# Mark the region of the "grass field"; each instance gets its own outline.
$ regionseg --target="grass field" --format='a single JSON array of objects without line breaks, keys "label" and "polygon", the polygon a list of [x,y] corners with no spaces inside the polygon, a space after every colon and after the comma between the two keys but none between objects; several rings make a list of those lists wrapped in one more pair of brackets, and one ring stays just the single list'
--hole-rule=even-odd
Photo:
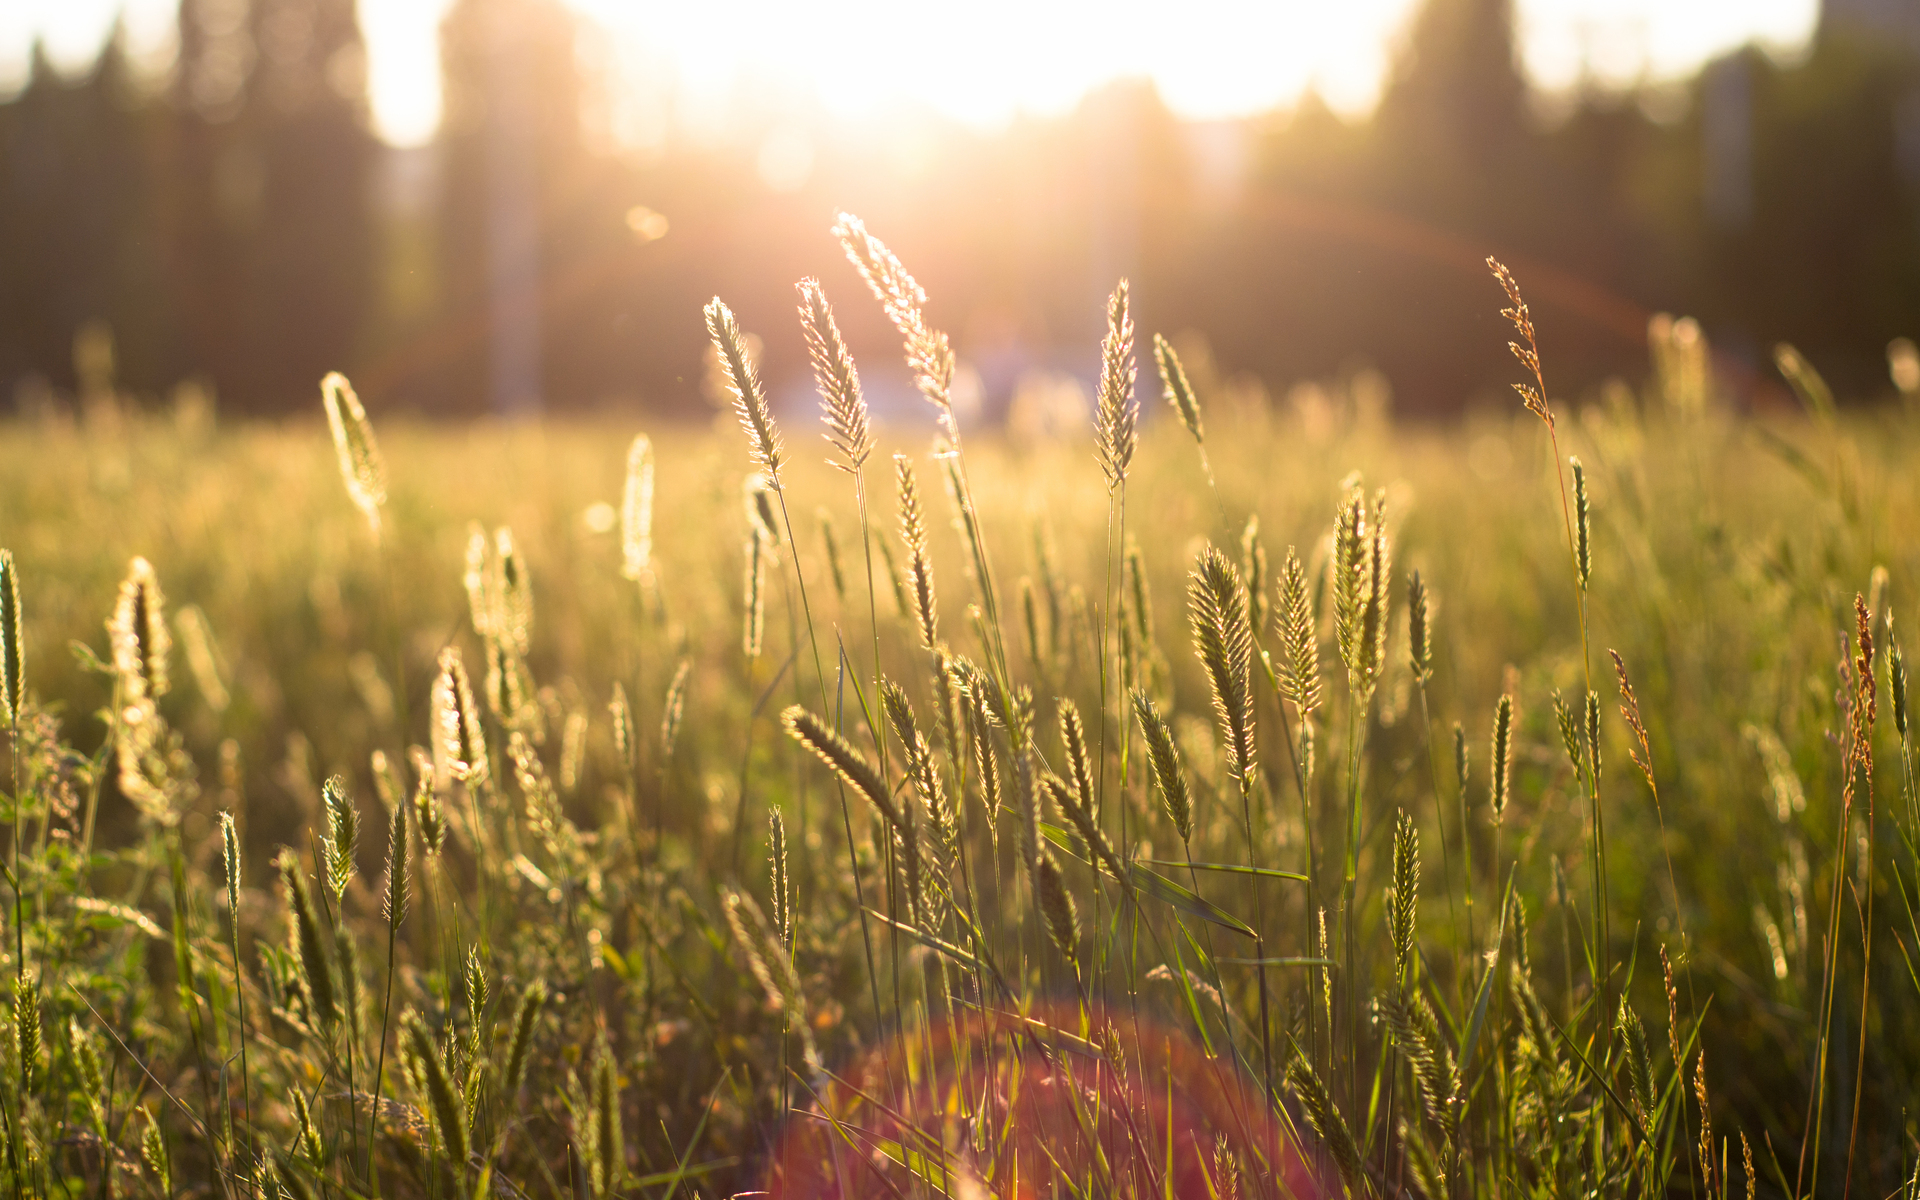
[{"label": "grass field", "polygon": [[[1286,404],[1194,371],[1202,440],[1169,404],[1130,416],[1120,308],[1087,434],[1014,448],[963,428],[936,453],[928,429],[870,432],[815,309],[838,448],[819,442],[814,414],[766,414],[746,380],[745,429],[650,429],[648,544],[627,425],[360,426],[344,413],[345,472],[323,425],[238,426],[96,402],[82,416],[0,429],[0,513],[18,605],[0,610],[11,737],[4,964],[15,984],[0,1078],[5,1178],[17,1194],[557,1196],[816,1195],[1912,1195],[1920,1063],[1915,787],[1899,638],[1913,617],[1920,439],[1905,411],[1835,417],[1809,374],[1805,416],[1733,418],[1706,383],[1704,346],[1669,330],[1644,385],[1552,404],[1553,428],[1518,402],[1447,428],[1397,428],[1344,384]],[[892,312],[936,402],[944,343],[900,302]],[[377,436],[384,490],[360,449]]]}]

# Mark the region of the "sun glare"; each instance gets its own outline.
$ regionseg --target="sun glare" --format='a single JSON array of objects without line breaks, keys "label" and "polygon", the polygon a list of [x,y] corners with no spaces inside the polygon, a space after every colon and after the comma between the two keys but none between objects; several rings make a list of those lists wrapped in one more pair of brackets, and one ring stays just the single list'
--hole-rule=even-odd
[{"label": "sun glare", "polygon": [[[1092,8],[1060,0],[979,0],[972,4],[905,4],[883,0],[745,0],[731,5],[637,3],[632,0],[570,0],[608,36],[599,48],[627,88],[653,94],[696,127],[723,126],[742,96],[811,96],[835,116],[868,118],[916,105],[976,126],[998,125],[1018,113],[1058,113],[1113,77],[1150,78],[1176,112],[1195,119],[1243,115],[1290,102],[1314,88],[1338,111],[1359,112],[1371,104],[1413,0],[1276,0],[1193,0],[1175,10],[1140,0]],[[1613,82],[1679,76],[1703,59],[1749,39],[1786,46],[1807,37],[1818,0],[1747,0],[1740,4],[1674,4],[1651,0],[1516,0],[1526,65],[1544,86],[1564,86],[1587,74]],[[452,0],[361,0],[360,18],[368,44],[371,100],[376,127],[391,143],[416,145],[431,137],[440,113],[437,30]],[[23,77],[28,46],[39,36],[60,65],[83,63],[122,6],[103,0],[16,0],[0,6],[0,86]],[[129,37],[150,59],[170,50],[172,0],[128,0]],[[801,169],[792,156],[765,164],[774,178]]]}]

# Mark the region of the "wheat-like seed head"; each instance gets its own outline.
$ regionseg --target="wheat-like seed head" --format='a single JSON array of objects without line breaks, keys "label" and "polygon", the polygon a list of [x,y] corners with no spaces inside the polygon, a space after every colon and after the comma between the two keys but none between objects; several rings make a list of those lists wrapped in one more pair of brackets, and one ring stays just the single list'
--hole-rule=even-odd
[{"label": "wheat-like seed head", "polygon": [[239,920],[239,905],[241,862],[241,853],[236,825],[231,812],[223,811],[220,816],[224,874],[230,915],[237,929]]},{"label": "wheat-like seed head", "polygon": [[1580,719],[1565,701],[1559,689],[1553,691],[1553,702],[1557,728],[1563,740],[1563,748],[1577,779],[1582,769],[1583,749],[1580,727]]},{"label": "wheat-like seed head", "polygon": [[916,478],[910,459],[896,453],[894,457],[902,537],[909,551],[908,582],[912,605],[924,647],[930,651],[938,645],[937,605],[927,535],[918,495]]},{"label": "wheat-like seed head", "polygon": [[1360,1154],[1349,1128],[1326,1087],[1305,1055],[1296,1054],[1288,1068],[1287,1077],[1309,1122],[1325,1143],[1351,1195],[1362,1196],[1364,1169]]},{"label": "wheat-like seed head", "polygon": [[903,818],[878,768],[816,715],[799,704],[784,709],[781,720],[791,736],[809,749],[873,805],[891,827],[897,829],[903,824]]},{"label": "wheat-like seed head", "polygon": [[430,697],[430,718],[433,736],[432,747],[436,789],[444,795],[455,781],[476,788],[484,785],[491,776],[483,728],[474,700],[469,678],[457,647],[448,646],[439,655],[439,669]]},{"label": "wheat-like seed head", "polygon": [[771,552],[767,530],[757,522],[751,522],[745,544],[745,564],[743,580],[743,621],[742,648],[744,656],[751,662],[760,656],[763,644],[767,560]]},{"label": "wheat-like seed head", "polygon": [[416,783],[412,799],[415,824],[419,830],[423,852],[430,858],[439,856],[444,848],[447,825],[434,781],[434,772],[430,761],[416,764]]},{"label": "wheat-like seed head", "polygon": [[528,655],[534,612],[533,594],[530,573],[524,555],[519,552],[510,528],[503,526],[495,530],[493,566],[495,575],[492,591],[496,604],[496,637],[521,657]]},{"label": "wheat-like seed head", "polygon": [[1331,573],[1330,588],[1334,598],[1337,642],[1341,657],[1348,669],[1350,681],[1358,679],[1365,651],[1364,611],[1371,594],[1373,541],[1368,524],[1369,514],[1363,487],[1355,485],[1337,512],[1329,568]]},{"label": "wheat-like seed head", "polygon": [[120,587],[113,617],[108,626],[116,674],[128,699],[158,699],[170,690],[168,663],[173,639],[165,617],[165,600],[153,568],[145,558],[137,556],[130,561],[129,574]]},{"label": "wheat-like seed head", "polygon": [[593,1134],[593,1170],[588,1173],[594,1196],[608,1198],[615,1196],[626,1174],[617,1074],[614,1059],[603,1032],[599,1037],[592,1073],[591,1119]]},{"label": "wheat-like seed head", "polygon": [[216,714],[224,713],[231,702],[231,696],[223,680],[218,654],[209,620],[199,605],[187,605],[177,612],[175,621],[191,674],[203,699]]},{"label": "wheat-like seed head", "polygon": [[1239,576],[1224,554],[1209,544],[1189,579],[1189,608],[1196,651],[1209,678],[1230,774],[1245,787],[1252,787],[1255,761],[1253,712],[1249,678],[1252,649],[1252,635],[1246,608],[1246,595]]},{"label": "wheat-like seed head", "polygon": [[329,372],[321,382],[323,401],[339,461],[340,470],[351,500],[367,519],[376,539],[381,531],[380,512],[387,498],[385,467],[367,415],[354,390],[345,377],[337,372]]},{"label": "wheat-like seed head", "polygon": [[347,791],[345,781],[340,775],[328,777],[323,786],[323,797],[328,826],[322,840],[327,870],[327,885],[337,898],[342,897],[355,870],[355,857],[359,835],[359,811]]},{"label": "wheat-like seed head", "polygon": [[1069,963],[1077,964],[1079,953],[1079,931],[1076,908],[1066,886],[1060,867],[1050,852],[1042,849],[1036,857],[1033,878],[1037,906],[1044,917],[1048,933],[1056,946]]},{"label": "wheat-like seed head", "polygon": [[1419,861],[1418,832],[1410,816],[1403,809],[1398,812],[1394,837],[1392,881],[1387,896],[1388,921],[1396,964],[1396,979],[1404,985],[1412,958],[1416,931],[1420,865]]},{"label": "wheat-like seed head", "polygon": [[1451,1141],[1458,1110],[1458,1069],[1452,1052],[1443,1039],[1434,1013],[1421,992],[1416,988],[1402,997],[1385,997],[1380,1004],[1380,1012],[1396,1044],[1408,1062],[1420,1092],[1426,1116],[1446,1141]]},{"label": "wheat-like seed head", "polygon": [[1071,777],[1075,799],[1080,810],[1089,815],[1094,814],[1096,799],[1092,765],[1083,722],[1076,706],[1070,699],[1062,697],[1057,702],[1063,744]]},{"label": "wheat-like seed head", "polygon": [[632,710],[622,682],[616,680],[613,685],[608,707],[615,752],[625,771],[630,771],[632,766],[633,743]]},{"label": "wheat-like seed head", "polygon": [[777,808],[769,808],[769,869],[774,928],[783,946],[791,946],[792,934],[791,887],[788,874],[787,843],[784,821]]},{"label": "wheat-like seed head", "polygon": [[421,1069],[429,1108],[443,1148],[450,1161],[459,1164],[466,1163],[468,1148],[468,1126],[464,1109],[451,1081],[431,1032],[417,1014],[411,1012],[403,1022],[408,1042]]},{"label": "wheat-like seed head", "polygon": [[501,1094],[511,1103],[516,1101],[531,1057],[531,1046],[539,1014],[547,999],[546,986],[536,980],[527,987],[517,1007]]},{"label": "wheat-like seed head", "polygon": [[923,312],[927,295],[885,244],[868,232],[859,218],[841,212],[832,231],[848,257],[881,304],[885,314],[903,338],[907,363],[923,396],[940,411],[942,425],[952,439],[958,441],[950,397],[956,361],[946,334],[928,327]]},{"label": "wheat-like seed head", "polygon": [[839,457],[828,463],[849,472],[857,472],[873,453],[874,443],[869,416],[852,355],[841,336],[823,288],[816,279],[807,278],[798,283],[800,317],[828,432],[824,435]]},{"label": "wheat-like seed head", "polygon": [[1454,762],[1456,770],[1457,793],[1464,805],[1469,792],[1470,765],[1469,760],[1469,748],[1466,734],[1462,725],[1456,721],[1453,730]]},{"label": "wheat-like seed head", "polygon": [[401,803],[392,806],[390,818],[387,876],[383,899],[383,912],[390,930],[397,929],[405,918],[409,897],[409,857],[408,804]]},{"label": "wheat-like seed head", "polygon": [[726,888],[723,900],[725,915],[736,942],[747,959],[749,968],[762,987],[771,1005],[788,1013],[791,1027],[802,1035],[808,1065],[817,1074],[821,1066],[812,1038],[802,988],[791,958],[777,939],[760,908],[749,895]]},{"label": "wheat-like seed head", "polygon": [[1891,619],[1889,615],[1887,635],[1889,671],[1888,688],[1893,710],[1896,732],[1903,741],[1908,737],[1909,716],[1907,683],[1903,659],[1899,644],[1892,636]]},{"label": "wheat-like seed head", "polygon": [[496,582],[492,545],[483,527],[477,522],[470,522],[462,582],[467,595],[470,617],[475,632],[484,639],[493,639],[499,635],[501,621],[499,598],[493,593]]},{"label": "wheat-like seed head", "polygon": [[1180,361],[1171,344],[1161,334],[1155,334],[1153,346],[1155,360],[1163,386],[1163,395],[1196,443],[1204,446],[1204,428],[1197,398]]},{"label": "wheat-like seed head", "polygon": [[11,550],[0,549],[0,716],[17,727],[24,703],[24,643],[17,567]]},{"label": "wheat-like seed head", "polygon": [[159,1123],[151,1108],[141,1108],[140,1112],[144,1118],[140,1144],[141,1158],[153,1175],[163,1195],[173,1195],[171,1169],[164,1136]]},{"label": "wheat-like seed head", "polygon": [[977,674],[965,659],[951,661],[951,673],[962,682],[961,693],[968,735],[973,749],[975,773],[979,788],[979,797],[992,843],[997,848],[999,817],[1003,802],[1002,785],[997,751],[992,738],[993,719],[984,688],[977,685]]},{"label": "wheat-like seed head", "polygon": [[1511,695],[1501,695],[1497,705],[1492,739],[1491,756],[1490,807],[1493,822],[1497,825],[1502,822],[1510,791],[1511,743],[1513,712],[1513,700]]},{"label": "wheat-like seed head", "polygon": [[35,1090],[40,1074],[41,1030],[41,1014],[35,973],[23,970],[15,979],[12,990],[12,1000],[16,1055],[19,1069],[19,1086],[23,1095],[31,1094]]},{"label": "wheat-like seed head", "polygon": [[655,459],[650,439],[644,433],[635,437],[629,448],[621,510],[622,554],[622,577],[636,582],[645,581],[651,569],[653,510],[655,483]]},{"label": "wheat-like seed head", "polygon": [[744,338],[731,310],[716,296],[705,308],[707,328],[720,358],[729,387],[734,396],[738,417],[748,437],[752,461],[768,478],[770,488],[780,490],[780,469],[784,461],[784,452],[766,395]]},{"label": "wheat-like seed head", "polygon": [[1286,662],[1280,678],[1282,695],[1294,703],[1303,721],[1307,720],[1320,703],[1321,689],[1316,625],[1303,566],[1294,547],[1289,546],[1282,572],[1279,604],[1276,615]]},{"label": "wheat-like seed head", "polygon": [[1576,526],[1576,561],[1578,582],[1583,593],[1590,587],[1592,568],[1591,535],[1591,509],[1586,477],[1583,465],[1577,456],[1571,456],[1569,460],[1574,481],[1574,507]]},{"label": "wheat-like seed head", "polygon": [[1111,490],[1123,485],[1137,444],[1138,401],[1135,395],[1136,369],[1133,345],[1134,329],[1129,307],[1129,285],[1123,278],[1113,291],[1107,306],[1108,331],[1102,345],[1102,368],[1097,392],[1095,422],[1097,455]]},{"label": "wheat-like seed head", "polygon": [[1410,574],[1408,588],[1409,662],[1416,684],[1424,685],[1432,678],[1432,649],[1429,604],[1429,595],[1420,572],[1416,570]]},{"label": "wheat-like seed head", "polygon": [[1135,690],[1132,694],[1132,704],[1146,740],[1150,765],[1166,811],[1183,843],[1190,842],[1193,830],[1192,801],[1177,747],[1171,729],[1150,698],[1143,691]]},{"label": "wheat-like seed head", "polygon": [[683,717],[687,692],[690,682],[692,663],[690,659],[682,659],[670,683],[662,707],[661,742],[663,754],[669,757],[673,754]]},{"label": "wheat-like seed head", "polygon": [[481,951],[478,946],[469,946],[464,965],[464,981],[469,1022],[476,1035],[481,1030],[489,1001],[490,985]]},{"label": "wheat-like seed head", "polygon": [[1241,567],[1244,577],[1251,630],[1257,633],[1264,629],[1271,612],[1267,591],[1268,563],[1264,546],[1260,538],[1259,519],[1256,513],[1250,514],[1241,536]]},{"label": "wheat-like seed head", "polygon": [[299,967],[299,979],[310,1014],[323,1024],[330,1025],[339,1017],[332,967],[326,952],[305,878],[294,852],[290,849],[282,852],[279,864],[289,903],[289,937],[290,949]]}]

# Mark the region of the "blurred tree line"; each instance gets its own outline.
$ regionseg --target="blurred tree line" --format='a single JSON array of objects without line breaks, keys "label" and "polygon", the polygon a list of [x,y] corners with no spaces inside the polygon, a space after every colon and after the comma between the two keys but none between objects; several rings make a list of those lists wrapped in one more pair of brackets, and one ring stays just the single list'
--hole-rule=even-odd
[{"label": "blurred tree line", "polygon": [[826,236],[835,209],[860,212],[930,287],[933,317],[953,331],[991,409],[1034,369],[1091,374],[1107,289],[1130,275],[1142,328],[1203,333],[1221,369],[1253,371],[1272,386],[1374,364],[1387,374],[1403,412],[1452,412],[1511,376],[1484,255],[1507,258],[1534,301],[1556,390],[1641,371],[1647,316],[1661,310],[1698,315],[1734,373],[1756,379],[1774,341],[1792,340],[1846,393],[1878,393],[1889,338],[1920,332],[1920,71],[1913,41],[1829,7],[1805,56],[1785,63],[1751,48],[1712,63],[1683,85],[1536,95],[1518,68],[1510,0],[1425,0],[1399,44],[1376,112],[1349,122],[1310,96],[1290,110],[1240,122],[1183,123],[1142,83],[1103,87],[1071,113],[982,134],[922,115],[858,130],[787,94],[743,98],[724,137],[673,131],[638,148],[618,134],[620,100],[578,19],[555,0],[457,0],[440,30],[445,117],[431,147],[394,151],[371,134],[356,0],[180,0],[178,59],[162,82],[136,77],[118,34],[83,76],[63,79],[37,49],[25,89],[0,106],[0,390],[23,400],[82,389],[109,344],[122,386],[151,395],[196,379],[230,412],[309,410],[320,374],[344,367],[375,406],[445,413],[591,408],[636,401],[659,411],[697,411],[705,377],[700,305],[717,291],[760,333],[775,392],[798,388],[804,356],[790,313],[794,280],[821,273],[884,404],[908,391],[891,338]]}]

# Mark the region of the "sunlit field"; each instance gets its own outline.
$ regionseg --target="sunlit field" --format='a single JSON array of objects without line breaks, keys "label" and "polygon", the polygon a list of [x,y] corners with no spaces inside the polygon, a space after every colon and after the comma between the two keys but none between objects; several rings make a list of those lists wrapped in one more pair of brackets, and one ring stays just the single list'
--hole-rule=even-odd
[{"label": "sunlit field", "polygon": [[[1094,404],[1037,439],[973,428],[945,402],[954,364],[897,262],[852,226],[845,244],[888,308],[928,402],[922,424],[872,429],[824,296],[786,328],[737,331],[723,307],[707,315],[737,405],[701,429],[616,422],[444,426],[368,421],[342,382],[295,425],[222,424],[196,403],[143,404],[105,390],[0,430],[1,628],[11,761],[1,957],[13,997],[0,1063],[1,1175],[16,1195],[391,1196],[1462,1196],[1915,1194],[1920,828],[1900,639],[1914,618],[1918,438],[1904,409],[1838,416],[1812,368],[1782,357],[1801,410],[1734,416],[1691,323],[1657,322],[1646,375],[1586,397],[1553,393],[1552,329],[1539,330],[1546,390],[1444,426],[1397,426],[1375,375],[1274,395],[1214,372],[1199,344],[1159,345],[1116,294]],[[767,409],[745,336],[811,341],[825,413]],[[842,309],[873,304],[821,246]]]}]

